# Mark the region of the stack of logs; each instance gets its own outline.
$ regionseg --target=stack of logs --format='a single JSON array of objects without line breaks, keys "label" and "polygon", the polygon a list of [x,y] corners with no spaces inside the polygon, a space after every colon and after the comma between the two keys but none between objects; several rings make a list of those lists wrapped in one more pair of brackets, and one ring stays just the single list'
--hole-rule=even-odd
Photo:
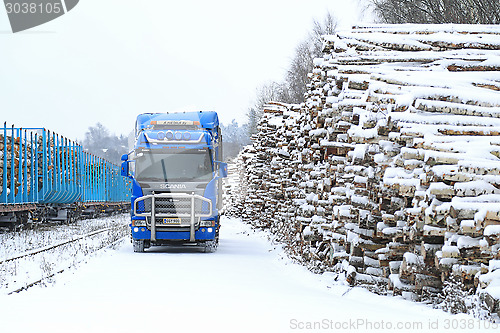
[{"label": "stack of logs", "polygon": [[[20,188],[22,179],[19,178],[19,172],[24,170],[26,163],[27,174],[30,180],[31,178],[31,159],[23,159],[22,155],[20,159],[21,146],[19,137],[12,138],[8,133],[6,137],[4,133],[0,133],[0,194],[3,194],[4,174],[6,171],[7,194],[10,194],[11,180],[13,177],[14,181],[15,195],[18,195]],[[27,156],[31,156],[31,146],[22,148],[22,154],[26,149]],[[14,166],[12,169],[12,163]],[[12,171],[15,173],[12,175]]]},{"label": "stack of logs", "polygon": [[271,229],[289,247],[290,253],[317,271],[331,270],[342,273],[351,285],[367,285],[375,291],[391,293],[413,299],[440,292],[444,283],[452,277],[460,280],[466,288],[477,290],[491,314],[500,311],[500,27],[496,26],[420,25],[355,27],[351,31],[325,37],[325,55],[317,60],[303,105],[270,104],[266,107],[252,145],[244,149],[237,161],[240,183],[230,202],[228,213],[239,216],[257,226]]},{"label": "stack of logs", "polygon": [[[0,129],[0,195],[3,193],[4,177],[7,185],[7,195],[11,195],[11,179],[14,179],[14,195],[16,196],[22,192],[26,195],[30,196],[32,187],[37,186],[39,192],[43,187],[43,175],[45,174],[49,183],[55,182],[58,177],[61,179],[72,179],[76,169],[77,171],[80,167],[77,154],[82,149],[75,143],[43,129],[33,132],[20,129],[14,129],[8,128],[5,130]],[[32,173],[36,176],[35,180],[32,183]],[[37,132],[44,131],[45,136]],[[36,152],[32,151],[32,147],[36,147]],[[11,165],[14,164],[13,175]],[[64,169],[62,165],[69,165]],[[98,167],[91,164],[91,168]],[[44,166],[47,170],[44,173]],[[46,160],[44,165],[44,155]],[[18,135],[22,132],[22,136]]]}]

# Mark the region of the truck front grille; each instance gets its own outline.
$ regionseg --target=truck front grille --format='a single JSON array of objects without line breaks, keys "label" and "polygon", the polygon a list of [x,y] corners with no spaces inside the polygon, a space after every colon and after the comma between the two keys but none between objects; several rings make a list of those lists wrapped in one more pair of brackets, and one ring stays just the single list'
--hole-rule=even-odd
[{"label": "truck front grille", "polygon": [[[189,226],[192,219],[195,224],[199,223],[200,218],[212,216],[212,204],[211,200],[199,195],[180,193],[164,193],[160,194],[154,194],[141,197],[135,200],[134,205],[134,214],[137,216],[145,216],[149,224],[154,214],[156,225],[166,227],[172,227]],[[180,224],[174,223],[175,219],[180,219]],[[194,204],[194,209],[192,208]]]}]

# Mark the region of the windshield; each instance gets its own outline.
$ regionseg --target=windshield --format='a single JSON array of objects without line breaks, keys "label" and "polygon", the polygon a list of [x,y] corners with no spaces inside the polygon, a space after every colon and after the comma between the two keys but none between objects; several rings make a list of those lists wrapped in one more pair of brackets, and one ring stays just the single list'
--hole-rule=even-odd
[{"label": "windshield", "polygon": [[213,169],[210,156],[210,151],[207,149],[192,149],[172,152],[172,150],[152,150],[139,152],[136,157],[136,163],[135,167],[136,175],[136,180],[141,181],[172,182],[193,181],[211,181]]}]

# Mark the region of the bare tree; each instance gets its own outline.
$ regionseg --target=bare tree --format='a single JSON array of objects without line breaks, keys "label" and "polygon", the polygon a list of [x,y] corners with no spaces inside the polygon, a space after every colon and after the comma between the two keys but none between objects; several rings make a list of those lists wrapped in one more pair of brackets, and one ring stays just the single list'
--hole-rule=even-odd
[{"label": "bare tree", "polygon": [[247,129],[247,133],[248,137],[250,137],[255,133],[257,133],[257,127],[260,115],[258,111],[253,107],[252,107],[248,110],[247,114],[248,122]]},{"label": "bare tree", "polygon": [[[321,56],[323,45],[322,36],[334,34],[337,27],[337,20],[331,13],[327,13],[325,18],[322,22],[314,20],[313,24],[313,28],[307,39],[298,44],[288,69],[283,83],[277,82],[273,82],[263,85],[257,90],[256,101],[247,114],[250,122],[256,123],[260,117],[264,105],[272,101],[277,101],[287,103],[302,103],[304,100],[304,96],[307,90],[307,84],[309,83],[308,74],[312,72],[314,58]],[[249,126],[250,134],[253,134],[254,126]]]},{"label": "bare tree", "polygon": [[108,129],[102,124],[98,122],[95,126],[90,126],[85,134],[85,138],[82,144],[85,150],[93,154],[104,158],[114,163],[120,163],[121,154],[122,155],[128,152],[128,138],[123,135],[118,136],[110,134]]},{"label": "bare tree", "polygon": [[322,22],[314,20],[313,24],[313,28],[307,39],[302,42],[296,47],[294,57],[292,60],[286,76],[285,83],[287,84],[289,91],[289,95],[293,103],[300,103],[304,101],[304,96],[307,90],[307,85],[309,82],[308,74],[313,71],[313,59],[322,55],[323,45],[323,36],[334,34],[337,28],[337,20],[329,11]]},{"label": "bare tree", "polygon": [[231,123],[227,125],[221,125],[221,129],[223,138],[223,160],[226,161],[238,155],[239,151],[246,145],[247,145],[251,142],[248,133],[248,128],[249,124],[245,124],[240,126],[234,118]]},{"label": "bare tree", "polygon": [[323,36],[328,35],[332,35],[336,32],[338,25],[337,19],[329,12],[328,12],[322,23],[315,20],[313,23],[313,29],[310,35],[310,39],[314,47],[313,54],[317,57],[322,54],[323,44]]},{"label": "bare tree", "polygon": [[500,1],[496,0],[371,0],[373,4],[375,11],[384,23],[434,23],[436,24],[445,23],[478,24],[500,24]]},{"label": "bare tree", "polygon": [[290,95],[289,86],[286,83],[272,82],[263,85],[257,89],[257,96],[255,104],[255,108],[258,110],[262,110],[265,105],[272,101],[280,101],[286,103],[294,103]]}]

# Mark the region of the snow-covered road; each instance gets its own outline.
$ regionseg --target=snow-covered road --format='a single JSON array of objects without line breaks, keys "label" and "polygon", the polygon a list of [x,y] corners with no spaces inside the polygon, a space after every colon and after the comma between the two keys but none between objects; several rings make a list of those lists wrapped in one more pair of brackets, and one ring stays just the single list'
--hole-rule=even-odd
[{"label": "snow-covered road", "polygon": [[22,293],[9,296],[0,296],[0,326],[2,332],[72,332],[255,332],[370,331],[374,329],[410,332],[456,332],[457,325],[466,323],[471,332],[487,328],[490,324],[471,319],[466,316],[452,316],[425,306],[400,299],[374,295],[361,288],[355,288],[346,293],[349,288],[334,282],[331,274],[316,275],[284,258],[282,249],[268,241],[265,232],[255,232],[238,220],[225,218],[222,223],[220,248],[214,253],[202,253],[198,248],[153,248],[147,253],[133,253],[132,246],[127,240],[117,249],[104,251],[76,269],[58,275],[55,283],[47,287],[36,287]]}]

